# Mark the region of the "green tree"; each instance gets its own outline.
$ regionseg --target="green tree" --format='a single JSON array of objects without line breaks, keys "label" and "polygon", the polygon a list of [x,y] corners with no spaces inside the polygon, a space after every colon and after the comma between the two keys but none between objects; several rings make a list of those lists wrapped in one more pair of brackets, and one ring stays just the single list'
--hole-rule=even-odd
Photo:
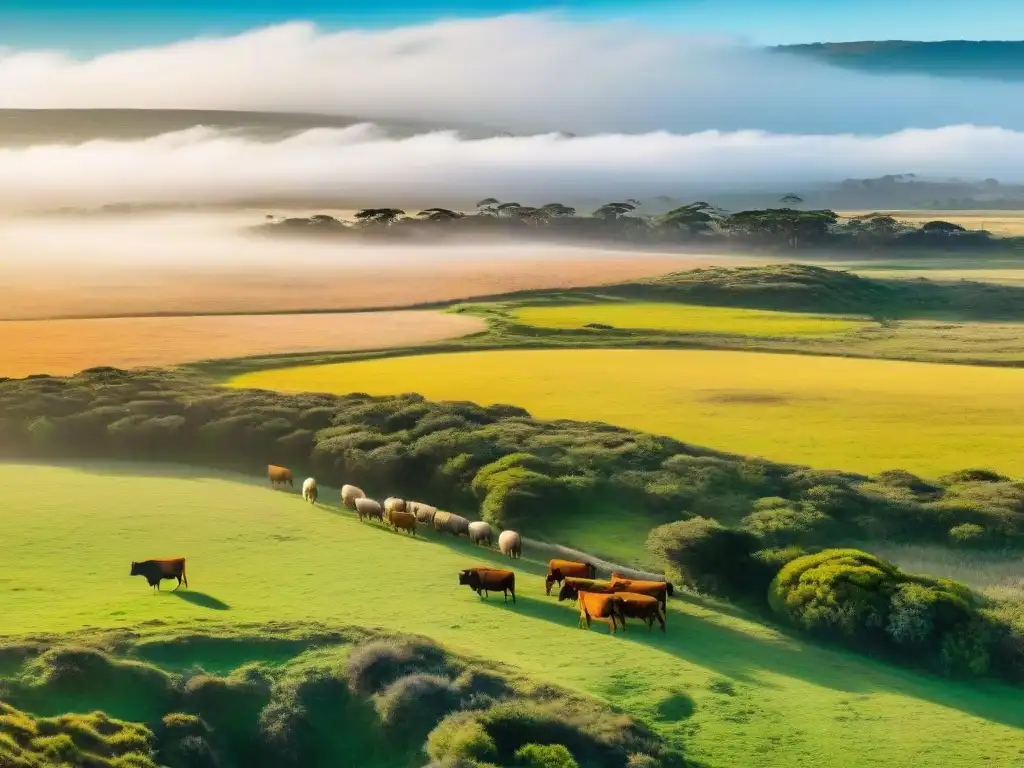
[{"label": "green tree", "polygon": [[660,227],[672,230],[685,230],[692,236],[711,230],[721,218],[721,211],[706,202],[701,201],[678,207],[656,218],[655,223]]},{"label": "green tree", "polygon": [[604,205],[594,211],[593,216],[597,218],[612,221],[621,219],[637,209],[638,206],[630,202],[612,202]]},{"label": "green tree", "polygon": [[393,224],[401,218],[406,215],[404,210],[393,208],[371,208],[358,211],[354,217],[361,223],[368,226],[389,226]]},{"label": "green tree", "polygon": [[423,210],[418,213],[417,217],[428,221],[446,223],[463,218],[465,214],[449,209],[435,207]]}]

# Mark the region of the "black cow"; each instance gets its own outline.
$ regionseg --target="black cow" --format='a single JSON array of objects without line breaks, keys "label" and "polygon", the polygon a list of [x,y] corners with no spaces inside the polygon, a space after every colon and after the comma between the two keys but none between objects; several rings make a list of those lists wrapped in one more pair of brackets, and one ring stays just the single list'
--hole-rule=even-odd
[{"label": "black cow", "polygon": [[185,568],[185,558],[150,560],[138,562],[132,562],[130,576],[141,575],[145,577],[150,586],[159,590],[161,580],[167,580],[176,579],[178,583],[177,590],[183,583],[187,589],[188,585]]}]

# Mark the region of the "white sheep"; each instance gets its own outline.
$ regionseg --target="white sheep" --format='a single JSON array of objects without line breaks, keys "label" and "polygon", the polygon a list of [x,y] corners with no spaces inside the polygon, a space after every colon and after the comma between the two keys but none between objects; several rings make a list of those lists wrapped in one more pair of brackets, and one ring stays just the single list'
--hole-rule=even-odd
[{"label": "white sheep", "polygon": [[365,498],[366,494],[359,488],[355,486],[345,484],[341,490],[341,501],[343,506],[351,509],[355,509],[355,501],[360,498]]},{"label": "white sheep", "polygon": [[468,528],[468,534],[471,541],[477,544],[484,543],[489,547],[492,545],[493,531],[491,527],[487,522],[480,521],[470,522]]},{"label": "white sheep", "polygon": [[390,523],[391,521],[390,516],[391,512],[407,512],[407,505],[405,501],[401,499],[393,497],[389,497],[385,499],[383,507],[384,509],[384,520]]},{"label": "white sheep", "polygon": [[318,490],[316,482],[314,478],[310,477],[303,482],[302,489],[302,498],[312,504],[316,503],[318,496]]},{"label": "white sheep", "polygon": [[521,557],[522,551],[522,540],[520,536],[517,532],[510,530],[505,530],[499,535],[498,542],[498,546],[502,554],[514,559]]}]

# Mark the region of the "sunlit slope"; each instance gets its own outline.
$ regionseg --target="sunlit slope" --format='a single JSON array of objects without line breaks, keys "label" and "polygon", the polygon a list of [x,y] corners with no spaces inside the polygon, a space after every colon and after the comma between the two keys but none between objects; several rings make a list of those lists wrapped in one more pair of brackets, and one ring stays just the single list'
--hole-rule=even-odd
[{"label": "sunlit slope", "polygon": [[480,352],[405,357],[258,372],[233,379],[232,385],[296,391],[394,393],[416,391],[431,399],[472,400],[483,404],[511,403],[528,409],[534,417],[601,421],[679,438],[691,443],[781,461],[870,473],[899,467],[928,477],[967,467],[989,467],[1017,476],[1024,475],[1024,370],[744,352],[674,350],[549,350]]},{"label": "sunlit slope", "polygon": [[534,326],[563,329],[579,329],[591,324],[607,325],[619,329],[637,329],[695,333],[735,334],[757,336],[817,336],[834,334],[852,330],[868,325],[869,321],[843,317],[722,307],[710,307],[660,302],[610,302],[612,303],[522,307],[512,314],[518,321]]},{"label": "sunlit slope", "polygon": [[[500,558],[449,539],[414,539],[360,522],[333,507],[334,492],[324,493],[325,506],[310,507],[294,493],[274,492],[264,485],[211,476],[119,467],[89,469],[0,466],[0,484],[5,489],[0,521],[4,535],[0,575],[0,625],[6,633],[65,630],[160,621],[170,628],[201,619],[239,624],[252,621],[317,619],[418,632],[486,658],[511,663],[543,678],[600,695],[651,721],[666,736],[687,743],[689,754],[713,768],[750,765],[796,768],[826,765],[876,766],[882,754],[887,766],[911,768],[920,764],[958,766],[982,764],[1010,768],[1020,757],[1024,696],[1000,687],[966,686],[887,667],[856,656],[803,644],[754,623],[674,599],[665,636],[632,626],[625,636],[612,638],[600,629],[578,631],[575,611],[544,596],[539,565],[521,561],[518,570],[519,603],[507,606],[493,597],[485,603],[456,582],[458,568]],[[191,589],[152,595],[142,578],[128,576],[131,560],[186,555]],[[697,702],[692,717],[675,705],[684,690]]]}]

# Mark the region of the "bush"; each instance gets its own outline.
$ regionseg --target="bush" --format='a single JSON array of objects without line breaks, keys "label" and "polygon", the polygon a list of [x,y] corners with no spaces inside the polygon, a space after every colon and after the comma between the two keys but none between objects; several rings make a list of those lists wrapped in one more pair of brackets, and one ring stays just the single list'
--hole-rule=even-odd
[{"label": "bush", "polygon": [[971,523],[965,523],[950,528],[949,533],[949,539],[954,545],[962,547],[973,547],[978,546],[984,542],[986,533],[984,528],[979,525]]},{"label": "bush", "polygon": [[448,671],[449,665],[445,654],[439,647],[424,641],[396,640],[372,642],[352,652],[347,663],[347,678],[352,691],[365,695],[377,693],[400,678],[414,673],[441,674]]},{"label": "bush", "polygon": [[755,504],[755,511],[743,519],[741,527],[757,536],[768,545],[774,547],[792,544],[805,544],[822,540],[831,529],[833,521],[829,516],[819,511],[811,504],[791,501],[777,497],[760,499]]},{"label": "bush", "polygon": [[527,744],[516,751],[514,757],[518,765],[525,766],[529,768],[580,768],[568,749],[559,744],[549,745]]},{"label": "bush", "polygon": [[384,726],[397,730],[404,738],[413,738],[420,742],[432,730],[443,717],[459,708],[461,699],[460,690],[448,679],[437,675],[415,674],[400,678],[386,688],[376,699],[375,707]]},{"label": "bush", "polygon": [[987,623],[975,604],[969,588],[955,582],[907,574],[887,562],[859,550],[828,550],[797,558],[782,568],[769,589],[769,602],[776,614],[804,630],[820,636],[837,639],[856,648],[885,650],[918,662],[922,661],[949,674],[983,675],[989,667],[992,637]]},{"label": "bush", "polygon": [[750,576],[754,567],[752,559],[753,553],[762,548],[757,537],[749,532],[725,527],[716,521],[700,517],[667,524],[651,530],[647,543],[648,549],[671,569],[678,572],[683,582],[705,593],[730,598],[762,598],[763,593],[755,595],[751,592]]},{"label": "bush", "polygon": [[473,760],[488,760],[497,759],[497,748],[493,739],[471,713],[461,713],[447,717],[429,734],[426,749],[428,755],[435,761]]}]

